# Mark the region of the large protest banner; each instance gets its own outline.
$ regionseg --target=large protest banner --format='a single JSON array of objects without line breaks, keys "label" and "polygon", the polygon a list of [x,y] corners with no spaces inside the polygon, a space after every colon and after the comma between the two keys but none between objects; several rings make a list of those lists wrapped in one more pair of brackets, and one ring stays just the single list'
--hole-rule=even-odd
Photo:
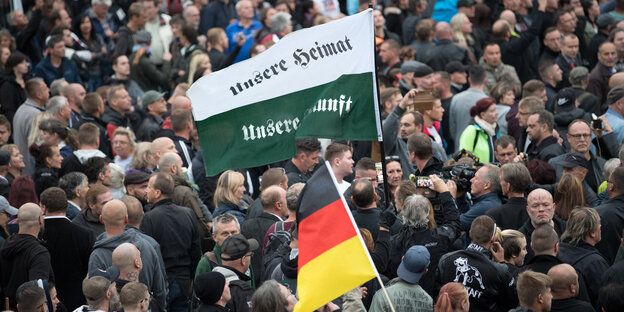
[{"label": "large protest banner", "polygon": [[287,35],[271,48],[255,57],[206,76],[194,83],[187,93],[191,100],[207,175],[214,175],[226,169],[253,167],[290,158],[295,154],[295,138],[309,137],[356,140],[381,140],[381,131],[375,81],[373,15],[370,9],[358,14],[311,28],[300,30]]}]

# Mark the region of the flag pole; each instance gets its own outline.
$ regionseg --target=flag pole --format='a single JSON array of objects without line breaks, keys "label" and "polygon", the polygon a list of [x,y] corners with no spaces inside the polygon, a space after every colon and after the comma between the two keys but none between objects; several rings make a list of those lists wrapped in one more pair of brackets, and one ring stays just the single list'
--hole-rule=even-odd
[{"label": "flag pole", "polygon": [[395,310],[391,301],[388,293],[381,279],[379,274],[377,274],[376,277],[383,291],[385,297],[387,301],[392,312],[395,312]]},{"label": "flag pole", "polygon": [[[388,183],[388,179],[386,171],[386,166],[385,151],[383,137],[383,128],[381,125],[379,128],[381,133],[378,140],[380,147],[381,160],[382,168],[383,186],[384,190],[384,197],[387,208],[390,203],[390,195]],[[374,21],[373,24],[373,52],[375,68],[373,71],[374,81],[376,95],[378,102],[374,104],[380,107],[380,94],[378,82],[377,71],[378,66],[377,62],[376,53],[375,37],[374,30]],[[382,114],[378,114],[379,118],[379,125],[384,124],[381,115]],[[371,1],[368,6],[370,9],[374,9]]]}]

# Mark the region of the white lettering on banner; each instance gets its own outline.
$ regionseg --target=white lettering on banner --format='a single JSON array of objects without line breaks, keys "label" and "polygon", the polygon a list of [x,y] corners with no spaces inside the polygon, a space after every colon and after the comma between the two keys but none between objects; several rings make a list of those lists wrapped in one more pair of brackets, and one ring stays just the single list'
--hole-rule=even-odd
[{"label": "white lettering on banner", "polygon": [[275,123],[272,119],[268,119],[265,124],[259,126],[251,124],[242,126],[243,138],[246,141],[251,140],[262,139],[268,137],[272,137],[276,132],[279,136],[284,133],[289,133],[298,129],[298,125],[300,121],[298,117],[291,120],[290,119],[280,120]]},{"label": "white lettering on banner", "polygon": [[[288,119],[275,121],[272,119],[267,119],[265,123],[261,125],[250,124],[241,126],[244,141],[263,139],[269,137],[271,137],[276,134],[279,135],[297,130],[300,122],[300,118],[296,117],[293,119]],[[305,112],[305,115],[316,113],[328,112],[329,113],[336,113],[341,117],[351,111],[351,107],[353,103],[351,96],[346,96],[342,93],[338,99],[319,99],[316,104]]]},{"label": "white lettering on banner", "polygon": [[321,112],[329,111],[334,112],[338,112],[341,118],[343,114],[343,110],[346,113],[350,112],[351,108],[352,101],[350,96],[345,102],[346,96],[341,94],[339,99],[319,99],[317,104],[312,109],[308,109],[306,113]]}]

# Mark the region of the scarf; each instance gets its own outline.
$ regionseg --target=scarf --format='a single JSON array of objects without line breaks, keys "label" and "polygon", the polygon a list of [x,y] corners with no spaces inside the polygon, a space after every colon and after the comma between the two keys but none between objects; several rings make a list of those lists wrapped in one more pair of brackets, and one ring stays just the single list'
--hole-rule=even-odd
[{"label": "scarf", "polygon": [[489,136],[495,136],[496,134],[495,130],[496,128],[496,123],[491,124],[486,121],[482,119],[478,116],[475,116],[474,119],[476,124],[482,128]]}]

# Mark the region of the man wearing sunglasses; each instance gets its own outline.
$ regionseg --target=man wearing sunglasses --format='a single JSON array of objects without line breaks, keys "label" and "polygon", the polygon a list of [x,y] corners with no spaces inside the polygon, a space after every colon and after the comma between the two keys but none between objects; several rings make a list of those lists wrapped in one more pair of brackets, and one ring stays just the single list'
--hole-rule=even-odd
[{"label": "man wearing sunglasses", "polygon": [[258,242],[254,239],[247,239],[241,234],[234,234],[226,239],[221,246],[221,254],[222,264],[214,268],[212,272],[218,272],[224,275],[229,284],[232,299],[225,306],[231,311],[248,311],[254,289],[248,282],[251,279],[245,274],[251,263],[251,256],[259,247]]}]

